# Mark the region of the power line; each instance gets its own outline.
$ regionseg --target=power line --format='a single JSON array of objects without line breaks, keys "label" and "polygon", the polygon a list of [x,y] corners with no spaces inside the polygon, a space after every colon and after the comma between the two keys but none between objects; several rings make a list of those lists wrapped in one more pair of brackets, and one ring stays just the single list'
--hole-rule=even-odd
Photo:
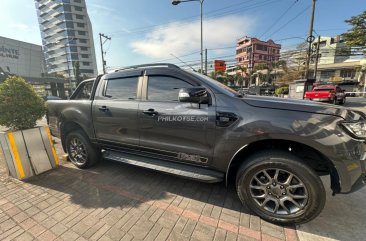
[{"label": "power line", "polygon": [[279,28],[270,34],[269,33],[268,38],[273,35],[280,31],[289,24],[296,19],[306,12],[306,9],[307,11],[310,7],[310,5],[307,6],[307,7],[302,10],[295,16],[289,20],[289,21],[284,24]]},{"label": "power line", "polygon": [[262,33],[259,37],[259,39],[268,32],[283,18],[289,11],[298,1],[299,0],[295,0],[282,14],[275,22],[274,20],[274,23]]},{"label": "power line", "polygon": [[[162,30],[170,27],[170,25],[168,24],[177,23],[177,26],[183,26],[191,24],[192,21],[181,23],[178,22],[182,20],[175,20],[177,21],[172,21],[168,23],[153,25],[148,26],[146,27],[138,28],[128,32],[124,31],[121,34],[121,31],[117,32],[111,32],[112,36],[115,38],[126,35],[139,34],[143,34],[148,32],[152,29],[158,30]],[[219,14],[215,14],[211,16],[205,16],[205,22],[215,21],[217,17],[225,16],[231,14],[235,13],[248,11],[256,8],[260,8],[267,5],[278,2],[278,0],[265,0],[265,1],[261,3],[257,3],[250,5],[237,9],[224,12]]]}]

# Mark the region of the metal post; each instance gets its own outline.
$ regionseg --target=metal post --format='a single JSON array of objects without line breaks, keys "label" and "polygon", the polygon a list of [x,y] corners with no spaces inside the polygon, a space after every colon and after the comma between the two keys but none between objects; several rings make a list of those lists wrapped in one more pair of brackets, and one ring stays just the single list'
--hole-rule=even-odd
[{"label": "metal post", "polygon": [[316,81],[317,75],[318,63],[319,59],[319,55],[320,43],[320,38],[322,37],[318,36],[318,41],[316,53],[316,58],[314,72],[314,78]]},{"label": "metal post", "polygon": [[102,40],[102,35],[103,34],[99,33],[100,40],[101,54],[102,60],[103,74],[105,74],[105,70],[104,57],[103,45]]},{"label": "metal post", "polygon": [[71,75],[70,71],[69,62],[67,50],[67,44],[69,44],[69,42],[68,42],[64,44],[65,54],[66,58],[66,62],[68,70],[68,76],[69,88],[70,94],[69,92],[69,97],[71,96],[72,92],[72,88]]},{"label": "metal post", "polygon": [[311,47],[313,40],[314,42],[313,31],[314,16],[315,12],[315,4],[316,0],[312,0],[312,13],[310,21],[309,35],[307,41],[309,45],[308,48],[307,58],[306,65],[306,71],[305,78],[308,79],[309,77],[309,69],[311,54]]},{"label": "metal post", "polygon": [[208,56],[207,47],[205,50],[205,75],[209,74],[208,73]]},{"label": "metal post", "polygon": [[204,0],[200,0],[200,5],[201,21],[201,73],[203,73],[203,4]]}]

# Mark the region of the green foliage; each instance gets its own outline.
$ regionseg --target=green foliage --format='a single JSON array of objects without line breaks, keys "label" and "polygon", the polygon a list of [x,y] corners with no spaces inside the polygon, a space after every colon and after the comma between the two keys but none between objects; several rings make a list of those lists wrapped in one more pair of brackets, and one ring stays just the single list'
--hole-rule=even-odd
[{"label": "green foliage", "polygon": [[275,90],[275,93],[276,95],[287,94],[289,93],[289,88],[286,86],[278,88]]},{"label": "green foliage", "polygon": [[361,47],[366,48],[366,11],[365,11],[359,15],[351,17],[352,18],[344,21],[353,27],[345,33],[343,34],[345,38],[347,45],[353,47]]},{"label": "green foliage", "polygon": [[74,73],[76,81],[76,86],[77,86],[81,83],[83,79],[82,80],[80,69],[80,65],[79,61],[76,61],[74,64]]},{"label": "green foliage", "polygon": [[14,130],[33,128],[36,124],[36,121],[44,116],[46,111],[45,104],[42,98],[38,96],[31,85],[26,82],[23,78],[15,76],[9,76],[0,86],[0,125],[5,126]]},{"label": "green foliage", "polygon": [[268,68],[267,64],[257,64],[259,65],[255,65],[254,68],[255,71],[263,70],[268,69]]}]

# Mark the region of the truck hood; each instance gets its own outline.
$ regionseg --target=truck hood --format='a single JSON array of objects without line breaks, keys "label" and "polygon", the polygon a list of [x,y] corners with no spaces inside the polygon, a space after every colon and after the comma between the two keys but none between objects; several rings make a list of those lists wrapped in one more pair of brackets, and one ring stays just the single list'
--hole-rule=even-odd
[{"label": "truck hood", "polygon": [[303,100],[293,99],[278,98],[274,97],[256,96],[245,96],[241,99],[249,105],[256,107],[263,108],[269,108],[274,109],[296,111],[313,113],[331,115],[335,116],[340,117],[348,121],[353,121],[364,120],[366,119],[364,114],[358,111],[350,110],[343,107],[330,104],[316,102]]}]

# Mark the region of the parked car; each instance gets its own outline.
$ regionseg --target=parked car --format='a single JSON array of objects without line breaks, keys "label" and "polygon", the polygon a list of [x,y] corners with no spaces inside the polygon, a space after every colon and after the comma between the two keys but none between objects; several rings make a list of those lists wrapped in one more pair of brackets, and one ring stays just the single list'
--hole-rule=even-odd
[{"label": "parked car", "polygon": [[57,96],[43,96],[44,101],[55,100],[60,100],[63,99]]},{"label": "parked car", "polygon": [[323,102],[328,102],[334,104],[344,104],[346,101],[346,95],[345,93],[340,87],[332,85],[316,85],[318,86],[314,87],[312,91],[309,91],[305,92],[304,99]]},{"label": "parked car", "polygon": [[62,145],[72,162],[79,168],[89,168],[102,158],[209,183],[234,181],[240,201],[262,218],[271,222],[283,224],[308,222],[317,216],[323,209],[326,197],[323,184],[319,176],[330,175],[332,193],[351,193],[363,187],[366,181],[365,159],[366,117],[364,113],[340,107],[314,102],[257,96],[243,96],[214,80],[198,73],[186,71],[172,64],[153,64],[127,67],[81,83],[68,101],[48,101],[48,122],[53,135],[61,138]]}]

